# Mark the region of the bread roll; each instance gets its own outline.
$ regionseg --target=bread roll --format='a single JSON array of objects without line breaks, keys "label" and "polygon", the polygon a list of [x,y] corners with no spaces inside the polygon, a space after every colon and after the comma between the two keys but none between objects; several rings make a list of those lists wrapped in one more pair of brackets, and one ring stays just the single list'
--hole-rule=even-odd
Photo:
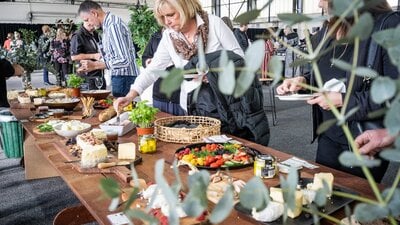
[{"label": "bread roll", "polygon": [[115,116],[117,114],[113,107],[110,107],[106,109],[99,113],[99,114],[98,118],[100,122],[103,122],[108,120]]}]

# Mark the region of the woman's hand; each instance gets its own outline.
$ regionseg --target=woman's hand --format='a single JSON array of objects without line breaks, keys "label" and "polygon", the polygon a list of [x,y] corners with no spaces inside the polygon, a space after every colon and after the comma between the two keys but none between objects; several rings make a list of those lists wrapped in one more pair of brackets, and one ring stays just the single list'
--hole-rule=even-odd
[{"label": "woman's hand", "polygon": [[14,64],[12,65],[14,69],[14,75],[17,76],[21,76],[25,73],[24,69],[21,65],[17,64]]},{"label": "woman's hand", "polygon": [[276,90],[278,95],[283,95],[287,93],[291,93],[296,92],[302,89],[302,87],[297,84],[304,83],[306,83],[306,79],[304,77],[300,76],[297,77],[292,78],[288,79],[285,79],[282,84],[277,87]]},{"label": "woman's hand", "polygon": [[315,97],[307,101],[307,103],[312,105],[317,104],[323,109],[326,110],[330,110],[330,108],[326,99],[326,98],[331,99],[330,100],[336,108],[342,107],[343,103],[342,96],[342,94],[338,92],[325,92],[326,97],[325,97],[323,93],[319,93],[315,94]]},{"label": "woman's hand", "polygon": [[126,106],[130,103],[139,95],[135,90],[131,89],[129,93],[124,97],[121,97],[117,99],[113,102],[113,106],[116,112],[122,111],[120,109]]}]

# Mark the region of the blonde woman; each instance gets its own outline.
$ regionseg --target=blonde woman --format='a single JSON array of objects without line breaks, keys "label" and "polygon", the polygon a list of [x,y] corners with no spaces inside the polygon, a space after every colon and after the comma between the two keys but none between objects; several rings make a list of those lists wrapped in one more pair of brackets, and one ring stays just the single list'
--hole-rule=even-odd
[{"label": "blonde woman", "polygon": [[117,108],[121,105],[126,105],[139,95],[149,86],[155,82],[159,77],[154,71],[165,70],[170,64],[178,68],[183,68],[192,57],[197,55],[197,40],[201,37],[204,47],[205,54],[225,49],[233,52],[243,57],[244,54],[230,29],[226,25],[219,17],[209,14],[203,10],[198,0],[156,0],[154,7],[155,16],[159,24],[165,27],[160,43],[154,56],[151,62],[133,84],[129,93],[125,97],[119,98],[114,102],[114,107]]},{"label": "blonde woman", "polygon": [[54,64],[55,70],[59,73],[55,76],[57,76],[57,85],[61,86],[63,81],[64,83],[65,81],[65,76],[66,76],[68,72],[69,54],[69,41],[65,32],[63,28],[58,28],[57,31],[55,39],[53,39],[50,46],[52,54],[52,61]]}]

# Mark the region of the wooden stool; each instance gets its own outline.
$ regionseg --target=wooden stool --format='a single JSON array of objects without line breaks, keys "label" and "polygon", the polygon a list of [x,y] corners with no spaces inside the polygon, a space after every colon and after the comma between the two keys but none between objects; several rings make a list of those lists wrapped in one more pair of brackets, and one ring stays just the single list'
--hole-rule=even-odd
[{"label": "wooden stool", "polygon": [[88,211],[85,206],[81,205],[76,205],[78,206],[69,207],[64,209],[58,213],[55,217],[53,221],[53,225],[79,225],[88,223],[93,222],[95,221],[94,217]]}]

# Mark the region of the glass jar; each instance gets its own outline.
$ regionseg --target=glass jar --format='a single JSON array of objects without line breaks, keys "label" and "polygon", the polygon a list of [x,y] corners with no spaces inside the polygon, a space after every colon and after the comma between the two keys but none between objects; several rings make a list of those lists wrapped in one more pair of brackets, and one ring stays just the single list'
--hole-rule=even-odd
[{"label": "glass jar", "polygon": [[138,141],[139,151],[142,153],[152,153],[156,152],[156,139],[154,134],[144,134],[142,135],[138,135]]}]

